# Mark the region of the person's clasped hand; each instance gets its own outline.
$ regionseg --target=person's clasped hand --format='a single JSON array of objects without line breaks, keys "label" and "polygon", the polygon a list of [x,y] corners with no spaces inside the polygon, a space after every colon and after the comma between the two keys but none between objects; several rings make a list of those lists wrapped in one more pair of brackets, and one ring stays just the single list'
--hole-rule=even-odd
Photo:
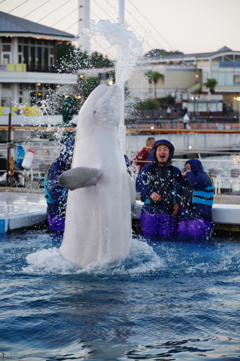
[{"label": "person's clasped hand", "polygon": [[186,174],[187,172],[191,172],[191,170],[188,170],[182,173],[182,175],[183,178],[186,178]]},{"label": "person's clasped hand", "polygon": [[179,204],[174,204],[173,209],[173,213],[171,214],[176,215],[177,215],[179,211],[180,207],[179,208]]},{"label": "person's clasped hand", "polygon": [[159,193],[153,192],[150,196],[151,199],[155,202],[161,202],[162,198],[161,195],[157,194]]}]

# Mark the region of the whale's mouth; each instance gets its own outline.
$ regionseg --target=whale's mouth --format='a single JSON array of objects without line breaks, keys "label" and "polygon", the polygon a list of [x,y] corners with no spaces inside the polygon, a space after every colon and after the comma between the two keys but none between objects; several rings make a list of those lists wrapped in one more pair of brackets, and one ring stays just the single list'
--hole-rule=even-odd
[{"label": "whale's mouth", "polygon": [[105,94],[98,100],[96,105],[93,110],[93,112],[94,116],[98,118],[98,121],[105,122],[111,124],[118,125],[120,121],[120,113],[121,93],[120,89],[115,83],[114,85],[108,86],[107,87]]}]

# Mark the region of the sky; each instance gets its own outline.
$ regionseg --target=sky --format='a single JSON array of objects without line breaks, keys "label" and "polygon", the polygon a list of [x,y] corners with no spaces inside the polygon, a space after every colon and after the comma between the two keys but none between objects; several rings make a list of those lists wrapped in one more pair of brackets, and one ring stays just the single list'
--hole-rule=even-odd
[{"label": "sky", "polygon": [[[168,51],[180,51],[187,54],[217,51],[225,45],[233,50],[240,50],[240,0],[144,0],[125,0],[125,21],[138,37],[143,40],[143,51],[145,52],[157,48],[164,49]],[[6,12],[16,16],[71,33],[75,35],[79,34],[78,27],[78,0],[0,0],[0,11]],[[118,0],[90,0],[90,17],[92,21],[104,20],[108,19],[113,22],[117,22],[118,14]],[[100,50],[96,48],[91,51]]]}]

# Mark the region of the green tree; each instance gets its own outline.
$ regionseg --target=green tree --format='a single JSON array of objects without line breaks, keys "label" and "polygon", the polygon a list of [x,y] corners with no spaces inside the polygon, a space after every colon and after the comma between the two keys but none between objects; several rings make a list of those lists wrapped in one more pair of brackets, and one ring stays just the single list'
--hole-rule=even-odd
[{"label": "green tree", "polygon": [[80,85],[80,93],[84,96],[85,100],[90,94],[100,83],[100,81],[98,77],[94,76],[90,76],[90,77],[82,79]]},{"label": "green tree", "polygon": [[[70,122],[73,118],[75,106],[75,99],[71,96],[67,96],[69,97],[64,98],[62,106],[62,110],[63,122],[64,127],[72,127],[70,123],[69,125]],[[73,132],[67,131],[68,132],[63,132],[60,143],[64,143],[68,140],[72,140],[75,138],[75,134]]]},{"label": "green tree", "polygon": [[166,106],[170,105],[174,106],[175,102],[175,97],[174,97],[170,95],[169,95],[166,97],[157,98],[158,101],[160,106]]},{"label": "green tree", "polygon": [[152,84],[152,75],[153,71],[151,70],[148,71],[144,73],[144,74],[147,79],[149,83],[149,85]]},{"label": "green tree", "polygon": [[97,52],[93,52],[90,57],[89,60],[89,67],[96,68],[107,68],[112,67],[114,66],[113,62],[109,60],[107,56],[105,57],[101,54]]},{"label": "green tree", "polygon": [[89,56],[86,52],[82,52],[79,48],[77,48],[70,43],[66,42],[62,42],[57,45],[57,57],[56,66],[59,71],[73,73],[78,69],[99,68],[106,68],[113,67],[114,63],[107,58],[107,56],[104,56],[98,52],[94,52]]},{"label": "green tree", "polygon": [[164,75],[156,71],[148,70],[150,71],[147,71],[144,75],[147,77],[149,84],[154,83],[154,90],[155,100],[156,98],[156,86],[159,80],[160,79],[164,79]]},{"label": "green tree", "polygon": [[74,73],[77,69],[85,68],[89,68],[89,58],[86,52],[81,52],[80,49],[75,48],[71,43],[66,42],[62,42],[62,43],[57,44],[57,55],[56,66],[59,71],[62,72]]},{"label": "green tree", "polygon": [[69,96],[65,98],[64,99],[62,107],[63,122],[65,126],[68,125],[70,124],[68,123],[72,120],[74,113],[75,101],[73,97],[71,96]]},{"label": "green tree", "polygon": [[137,100],[136,103],[136,109],[139,110],[158,110],[159,106],[159,102],[156,99],[148,98],[144,100]]},{"label": "green tree", "polygon": [[207,80],[204,84],[206,87],[210,89],[211,94],[213,94],[215,91],[215,87],[217,84],[218,83],[216,79],[214,78],[207,78]]}]

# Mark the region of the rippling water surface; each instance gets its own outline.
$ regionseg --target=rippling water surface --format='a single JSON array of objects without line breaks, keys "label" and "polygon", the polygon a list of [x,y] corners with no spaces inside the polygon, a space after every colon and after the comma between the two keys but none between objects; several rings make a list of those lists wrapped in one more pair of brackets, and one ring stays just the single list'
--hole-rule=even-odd
[{"label": "rippling water surface", "polygon": [[212,242],[199,244],[179,242],[167,242],[147,243],[139,239],[134,239],[131,253],[127,258],[110,265],[96,268],[79,269],[62,258],[59,252],[61,240],[42,231],[26,231],[0,236],[1,245],[0,262],[0,296],[1,312],[0,357],[4,360],[81,360],[89,359],[106,360],[188,360],[211,359],[232,360],[240,358],[240,298],[239,294],[240,278],[240,236],[234,238],[228,237],[217,238]]}]

